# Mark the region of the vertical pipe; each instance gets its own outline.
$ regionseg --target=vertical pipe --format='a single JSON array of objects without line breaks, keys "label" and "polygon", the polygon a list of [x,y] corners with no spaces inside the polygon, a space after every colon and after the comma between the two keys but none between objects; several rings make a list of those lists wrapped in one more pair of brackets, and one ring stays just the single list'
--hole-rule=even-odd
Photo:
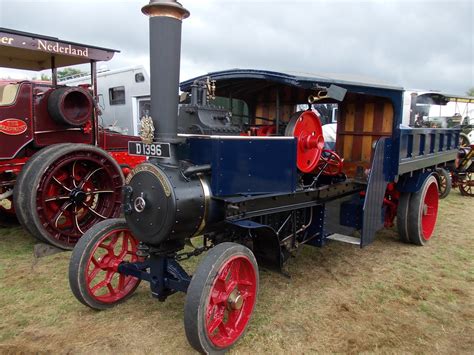
[{"label": "vertical pipe", "polygon": [[279,135],[279,129],[281,117],[280,108],[280,92],[279,88],[277,88],[276,95],[276,135]]},{"label": "vertical pipe", "polygon": [[57,70],[56,66],[55,57],[53,56],[51,57],[51,61],[52,79],[52,84],[55,88],[56,87],[58,82],[57,79]]},{"label": "vertical pipe", "polygon": [[189,13],[181,4],[174,0],[151,0],[150,3],[142,8],[142,12],[150,17],[149,23],[150,29],[150,71],[151,93],[151,114],[155,128],[155,139],[168,142],[174,142],[177,138],[177,127],[179,82],[182,20],[188,17]]},{"label": "vertical pipe", "polygon": [[[98,108],[97,75],[97,66],[95,61],[91,60],[90,65],[91,63],[91,84],[93,93],[94,107],[94,143],[97,147],[99,143],[99,115]],[[104,148],[105,146],[105,140],[104,142]]]},{"label": "vertical pipe", "polygon": [[410,127],[414,127],[415,123],[415,117],[417,105],[416,107],[417,98],[417,94],[416,93],[412,93],[410,96],[411,101],[410,104],[410,108],[409,125]]}]

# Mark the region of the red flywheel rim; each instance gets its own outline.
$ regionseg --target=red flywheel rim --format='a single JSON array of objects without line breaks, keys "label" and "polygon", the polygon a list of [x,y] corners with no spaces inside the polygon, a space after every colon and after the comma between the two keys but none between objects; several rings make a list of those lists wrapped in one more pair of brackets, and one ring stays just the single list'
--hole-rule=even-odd
[{"label": "red flywheel rim", "polygon": [[303,172],[308,173],[314,171],[318,164],[324,147],[324,140],[321,122],[316,114],[311,111],[305,111],[298,116],[293,128],[292,134],[297,138],[297,168]]},{"label": "red flywheel rim", "polygon": [[118,267],[123,261],[134,262],[140,261],[136,254],[138,243],[129,230],[125,228],[120,228],[109,232],[96,243],[90,255],[86,265],[86,273],[85,278],[87,291],[91,297],[100,302],[110,304],[120,301],[134,290],[140,280],[134,277],[121,274],[118,271]]},{"label": "red flywheel rim", "polygon": [[211,288],[206,310],[205,319],[205,327],[207,336],[214,346],[221,348],[226,348],[232,345],[242,335],[251,316],[256,301],[257,291],[257,276],[255,268],[249,258],[243,255],[238,255],[229,259],[221,268],[218,272]]}]

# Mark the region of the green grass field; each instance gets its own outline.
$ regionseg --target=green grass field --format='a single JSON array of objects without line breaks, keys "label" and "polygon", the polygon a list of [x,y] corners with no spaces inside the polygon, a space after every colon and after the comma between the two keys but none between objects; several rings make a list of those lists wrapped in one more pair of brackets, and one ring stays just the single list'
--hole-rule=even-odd
[{"label": "green grass field", "polygon": [[[425,248],[398,243],[396,230],[386,230],[380,233],[374,244],[362,250],[347,244],[332,243],[323,249],[304,247],[286,265],[292,279],[261,269],[260,293],[255,313],[246,335],[233,349],[232,353],[388,353],[472,353],[474,348],[474,199],[462,197],[454,190],[449,197],[441,202],[438,224],[432,241]],[[33,256],[34,239],[18,228],[0,229],[0,353],[83,353],[92,354],[193,353],[185,337],[183,322],[184,294],[175,294],[163,304],[152,298],[146,284],[142,283],[134,296],[127,302],[107,311],[97,312],[82,306],[73,296],[69,289],[67,274],[70,251],[38,259]],[[197,261],[186,264],[191,270]]]}]

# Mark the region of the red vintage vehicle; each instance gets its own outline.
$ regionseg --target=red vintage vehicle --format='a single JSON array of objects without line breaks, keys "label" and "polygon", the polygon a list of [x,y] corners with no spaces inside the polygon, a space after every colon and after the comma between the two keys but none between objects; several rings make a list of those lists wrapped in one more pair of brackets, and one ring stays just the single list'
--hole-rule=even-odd
[{"label": "red vintage vehicle", "polygon": [[[55,38],[0,28],[0,67],[40,71],[50,68],[52,72],[52,82],[0,80],[0,225],[4,226],[19,221],[25,229],[38,239],[64,249],[72,249],[82,234],[99,221],[118,216],[120,212],[121,190],[125,175],[138,163],[143,162],[143,158],[130,156],[127,152],[127,142],[138,138],[118,134],[102,129],[98,122],[96,62],[110,60],[117,51],[64,41]],[[91,68],[91,84],[74,87],[57,85],[57,68],[89,63]]]}]

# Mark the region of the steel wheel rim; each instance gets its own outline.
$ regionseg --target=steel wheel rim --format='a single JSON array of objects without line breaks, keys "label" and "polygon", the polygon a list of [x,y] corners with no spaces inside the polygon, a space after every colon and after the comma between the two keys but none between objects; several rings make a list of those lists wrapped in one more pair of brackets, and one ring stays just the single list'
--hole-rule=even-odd
[{"label": "steel wheel rim", "polygon": [[429,240],[433,233],[435,226],[437,218],[439,198],[439,194],[437,184],[434,182],[432,182],[426,191],[423,202],[421,206],[421,217],[422,231],[424,240]]},{"label": "steel wheel rim", "polygon": [[49,166],[40,181],[36,200],[38,216],[43,226],[51,237],[59,242],[67,244],[75,244],[80,237],[93,225],[108,218],[117,217],[120,211],[121,198],[120,193],[122,182],[119,174],[111,162],[104,158],[93,153],[84,154],[78,153],[71,153],[62,157]]},{"label": "steel wheel rim", "polygon": [[226,348],[230,346],[242,335],[251,316],[256,300],[256,272],[251,261],[246,256],[234,256],[225,263],[218,272],[211,288],[207,304],[205,318],[205,327],[207,336],[214,346],[221,348]]},{"label": "steel wheel rim", "polygon": [[140,280],[132,276],[127,276],[118,272],[118,266],[123,262],[135,262],[139,261],[137,254],[137,242],[128,229],[123,228],[110,231],[97,242],[89,256],[85,270],[86,288],[89,295],[99,302],[110,304],[117,302],[124,298],[134,290]]}]

